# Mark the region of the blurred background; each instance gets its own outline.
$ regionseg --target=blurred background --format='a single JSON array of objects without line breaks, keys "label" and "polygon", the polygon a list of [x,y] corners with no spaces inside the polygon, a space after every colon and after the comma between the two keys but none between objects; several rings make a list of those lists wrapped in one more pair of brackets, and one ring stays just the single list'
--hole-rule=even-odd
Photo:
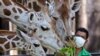
[{"label": "blurred background", "polygon": [[100,53],[100,0],[81,0],[81,2],[82,6],[80,10],[77,14],[77,15],[75,16],[79,18],[76,18],[76,27],[83,27],[87,28],[89,32],[89,36],[88,41],[85,47],[88,48],[86,49],[92,53]]}]

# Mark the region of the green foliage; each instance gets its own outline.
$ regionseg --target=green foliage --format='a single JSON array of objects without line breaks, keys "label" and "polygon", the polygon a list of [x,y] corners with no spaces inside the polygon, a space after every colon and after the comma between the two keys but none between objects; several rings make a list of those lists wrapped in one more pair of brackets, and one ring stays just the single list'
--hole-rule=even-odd
[{"label": "green foliage", "polygon": [[59,54],[62,54],[59,56],[75,56],[75,49],[76,43],[75,45],[74,40],[70,39],[70,38],[69,36],[69,41],[66,42],[66,45],[68,45],[59,50]]},{"label": "green foliage", "polygon": [[74,56],[75,52],[75,48],[73,47],[65,47],[63,48],[59,51],[60,53],[65,55],[66,56]]}]

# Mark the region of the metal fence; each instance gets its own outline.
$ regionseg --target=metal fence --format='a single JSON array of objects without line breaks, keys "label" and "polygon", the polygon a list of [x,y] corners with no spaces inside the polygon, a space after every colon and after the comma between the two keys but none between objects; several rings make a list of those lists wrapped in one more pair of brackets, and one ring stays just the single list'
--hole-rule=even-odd
[{"label": "metal fence", "polygon": [[[32,55],[20,54],[18,55],[0,55],[1,56],[30,56]],[[91,53],[91,56],[100,56],[100,53]],[[52,54],[47,54],[47,56],[55,56]]]},{"label": "metal fence", "polygon": [[91,53],[92,56],[100,56],[100,53]]}]

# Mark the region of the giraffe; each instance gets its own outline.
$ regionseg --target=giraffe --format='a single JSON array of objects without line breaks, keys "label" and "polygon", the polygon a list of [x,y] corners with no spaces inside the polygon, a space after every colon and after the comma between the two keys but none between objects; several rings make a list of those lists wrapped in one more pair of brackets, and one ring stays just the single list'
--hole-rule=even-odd
[{"label": "giraffe", "polygon": [[[42,5],[41,3],[38,2],[43,2],[44,3],[44,1],[39,0],[38,1],[36,0],[36,1],[38,5],[33,4],[35,2],[35,0],[25,0],[26,2],[25,3],[27,3],[27,4],[21,3],[26,6],[25,7],[28,7],[30,11],[38,11],[37,13],[40,15],[40,14],[43,14],[36,9],[32,8],[35,7],[36,8],[35,6],[37,6],[37,8],[40,6],[43,11],[43,12],[46,12],[44,11],[46,9],[45,6]],[[51,19],[49,19],[49,22],[52,23],[52,22],[50,22]],[[47,54],[51,54],[47,51]],[[51,24],[53,26],[53,28],[56,28],[53,26],[53,24]],[[51,51],[52,53],[54,53],[54,51]],[[48,21],[47,19],[49,18],[46,18],[46,20]],[[44,33],[48,35],[47,33]],[[34,5],[33,7],[32,5]],[[18,0],[17,0],[18,1]],[[31,4],[31,5],[30,5]],[[39,5],[39,6],[38,5]],[[29,7],[28,6],[29,6]],[[45,9],[44,9],[45,8]],[[45,16],[46,17],[46,16]],[[43,23],[43,22],[42,22]],[[56,41],[56,40],[55,40]],[[49,43],[50,43],[50,42]],[[44,45],[44,44],[43,44]]]},{"label": "giraffe", "polygon": [[[25,29],[27,31],[27,29],[25,29],[26,27],[25,25],[22,25],[22,24],[25,24],[28,21],[28,16],[27,16],[28,14],[27,13],[28,13],[28,10],[21,6],[20,4],[14,3],[15,0],[13,0],[11,1],[11,0],[0,0],[0,17],[2,17],[7,19],[16,24],[16,25],[21,28],[22,27],[22,29]],[[23,18],[23,16],[26,16],[25,18]],[[24,19],[24,21],[22,21]],[[32,43],[31,45],[33,45]],[[19,37],[22,38],[22,37]],[[33,41],[34,41],[34,40]],[[38,42],[37,42],[38,43]],[[36,50],[37,51],[37,50]],[[38,52],[37,53],[38,53]]]},{"label": "giraffe", "polygon": [[[21,38],[19,38],[21,37],[17,35],[16,32],[13,32],[5,30],[6,31],[2,30],[0,32],[0,52],[3,53],[4,53],[10,50],[15,49],[20,50],[24,50],[28,52],[30,54],[28,55],[37,56],[46,56],[46,54],[45,54],[43,49],[42,48],[40,43],[36,40],[35,40],[31,43],[35,46],[32,46],[30,43],[26,42]],[[36,43],[35,44],[35,42],[36,42]]]},{"label": "giraffe", "polygon": [[[44,0],[25,0],[26,1],[26,5],[25,6],[29,8],[29,10],[31,10],[31,11],[36,11],[36,13],[38,13],[40,15],[40,12],[42,14],[41,11],[39,11],[39,9],[37,9],[40,6],[42,11],[43,10],[43,12],[45,12],[45,10],[46,9],[44,5],[41,5],[44,4],[45,2]],[[46,20],[49,21],[51,23],[52,19],[48,19],[47,17]],[[44,17],[41,15],[42,16],[41,18]],[[42,2],[41,4],[40,2]],[[23,2],[22,4],[24,4]],[[36,5],[37,7],[35,7]],[[35,3],[35,2],[37,2]],[[36,4],[36,3],[38,3]],[[35,7],[35,8],[34,7]],[[45,8],[45,9],[44,8]],[[47,13],[46,13],[47,14]],[[45,16],[46,17],[46,16]],[[52,25],[53,25],[53,24]]]},{"label": "giraffe", "polygon": [[[6,1],[8,0],[0,0],[0,17],[5,18],[13,23],[19,27],[26,30],[28,29],[24,29],[28,26],[24,24],[27,23],[28,19],[27,18],[28,18],[28,14],[29,14],[27,9],[25,8],[21,5],[17,3],[14,3],[15,0],[9,1],[11,0]],[[25,18],[23,18],[24,16]],[[25,17],[25,16],[26,16],[27,17]],[[24,20],[23,21],[23,19],[24,19]]]},{"label": "giraffe", "polygon": [[[52,25],[57,27],[55,27],[56,29],[55,30],[58,36],[64,41],[65,38],[67,34],[70,35],[71,33],[70,34],[71,26],[68,25],[72,23],[70,22],[71,20],[67,18],[71,18],[75,17],[75,11],[76,13],[79,9],[79,4],[78,3],[80,2],[75,2],[74,4],[73,0],[71,0],[72,2],[71,6],[69,3],[70,2],[71,4],[70,0],[37,0],[39,6],[40,5],[42,8],[43,6],[42,10],[46,10],[45,9],[46,6],[45,6],[47,3],[49,15],[53,17],[55,20],[52,20],[57,23],[53,23],[57,25]],[[25,6],[27,7],[32,11],[36,10],[33,8],[36,6],[33,6],[33,1],[36,1],[34,0],[25,0],[27,1]],[[73,10],[72,11],[73,7],[75,7],[76,6],[77,7]],[[22,4],[24,4],[23,2]]]},{"label": "giraffe", "polygon": [[[0,0],[0,5],[1,3],[0,8],[0,17],[4,17],[9,19],[11,22],[15,23],[15,25],[16,25],[21,28],[17,28],[23,31],[23,28],[25,33],[25,31],[28,32],[31,36],[30,32],[34,32],[35,30],[35,33],[34,34],[39,37],[36,38],[41,42],[42,45],[52,49],[53,50],[54,48],[55,51],[61,49],[59,48],[63,47],[63,43],[62,42],[58,37],[53,30],[51,24],[50,26],[51,22],[50,24],[50,19],[47,13],[43,13],[40,9],[42,8],[36,4],[38,3],[36,2],[33,3],[33,4],[38,6],[39,7],[41,8],[38,10],[36,8],[36,10],[32,12],[28,11],[25,7],[21,6],[20,4],[15,1],[17,0]],[[28,38],[24,36],[24,39],[28,41],[26,42],[30,42],[29,39],[31,38],[26,39]],[[34,31],[33,27],[34,28],[33,26],[37,27],[36,28]],[[5,13],[8,12],[10,13]],[[21,31],[20,32],[23,34]],[[28,27],[29,26],[31,27]],[[54,43],[51,43],[52,42]]]},{"label": "giraffe", "polygon": [[[65,33],[65,27],[64,27],[63,21],[61,19],[58,19],[56,20],[56,17],[54,17],[55,20],[50,19],[53,24],[52,25],[55,28],[56,27],[57,29],[55,29],[58,36],[60,37],[60,39],[63,39],[64,40],[64,37],[66,37],[66,33]],[[26,0],[26,2],[24,3],[22,2],[22,4],[29,8],[29,10],[33,11],[37,9],[34,9],[35,6],[34,5],[33,3],[35,0]],[[46,5],[46,0],[36,0],[39,6],[40,5],[42,8],[40,9],[45,10],[46,9],[46,6],[45,5]],[[49,5],[51,6],[49,9],[53,6],[55,6],[53,5],[54,4],[54,1],[52,0],[53,2],[52,4]],[[53,16],[54,15],[55,16],[54,12],[53,14],[51,13],[50,16]],[[55,11],[53,10],[53,7],[51,11],[48,11],[49,12]],[[57,15],[56,16],[59,17],[58,14],[56,13]],[[56,22],[57,25],[55,26],[55,22]],[[50,1],[51,2],[51,1]],[[26,4],[25,4],[26,3]],[[46,10],[47,11],[47,10]],[[56,21],[55,21],[56,20]],[[55,26],[55,27],[54,26]],[[52,52],[52,51],[51,52]]]},{"label": "giraffe", "polygon": [[[67,33],[64,35],[62,34],[63,36],[62,35],[63,39],[65,39],[66,34],[67,36],[71,36],[72,35],[72,23],[74,23],[72,22],[74,17],[75,18],[75,14],[76,12],[79,11],[80,8],[80,1],[76,1],[76,2],[74,0],[54,0],[52,1],[52,0],[48,0],[46,2],[47,5],[48,5],[48,8],[49,8],[49,13],[52,17],[55,17],[58,21],[60,20],[61,21],[62,19],[63,25],[65,26],[62,29],[65,29],[65,33]],[[62,27],[62,25],[60,27],[58,23],[56,25],[58,29]],[[61,33],[60,32],[58,32],[59,33],[59,36],[64,31],[60,30],[61,31]],[[58,18],[58,19],[57,18]],[[57,21],[56,21],[57,22]],[[58,30],[57,31],[58,31]],[[64,37],[63,37],[64,36]]]},{"label": "giraffe", "polygon": [[[72,30],[72,26],[71,26],[73,22],[72,21],[72,20],[75,16],[75,11],[76,13],[79,9],[80,7],[80,3],[79,5],[80,1],[74,2],[74,0],[46,0],[48,1],[44,0],[36,0],[38,1],[38,5],[39,5],[44,8],[41,9],[46,10],[44,9],[46,4],[47,4],[49,16],[54,18],[56,20],[52,20],[54,24],[51,25],[55,26],[55,31],[58,36],[59,36],[62,41],[65,41],[66,36],[71,36],[72,35],[72,31],[70,30]],[[34,11],[34,7],[36,6],[33,6],[33,1],[35,0],[26,0],[26,2],[25,6],[27,7],[32,11]],[[24,6],[24,3],[23,4]]]}]

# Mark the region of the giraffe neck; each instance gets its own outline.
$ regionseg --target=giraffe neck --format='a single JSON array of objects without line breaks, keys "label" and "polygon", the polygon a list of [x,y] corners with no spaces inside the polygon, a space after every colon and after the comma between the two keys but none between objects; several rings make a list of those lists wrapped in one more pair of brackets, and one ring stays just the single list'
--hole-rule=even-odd
[{"label": "giraffe neck", "polygon": [[27,9],[20,4],[15,1],[17,0],[0,0],[0,17],[2,17],[7,19],[19,27],[23,29],[25,28],[25,25],[23,24],[28,23],[28,21],[29,13],[28,15],[29,11]]},{"label": "giraffe neck", "polygon": [[48,12],[46,7],[45,4],[46,6],[45,0],[18,0],[16,1],[24,5],[26,7],[24,8],[28,8],[31,12],[32,11],[38,12],[41,11],[45,12],[43,13]]},{"label": "giraffe neck", "polygon": [[[34,40],[33,43],[33,45],[29,44],[31,43],[26,42],[21,38],[19,38],[21,37],[16,34],[14,33],[16,32],[6,31],[0,31],[0,33],[3,33],[1,34],[0,35],[0,52],[3,53],[7,51],[14,50],[12,49],[20,50],[24,50],[30,54],[28,55],[39,56],[43,56],[41,55],[45,56],[44,50],[42,48],[39,42],[37,41],[39,40]],[[5,35],[5,33],[6,33],[6,34]]]},{"label": "giraffe neck", "polygon": [[26,12],[27,11],[29,11],[20,4],[12,0],[0,0],[0,5],[1,3],[0,8],[1,9],[0,12],[2,13],[0,13],[2,17],[6,17],[12,20],[12,17],[14,21],[14,19],[18,20],[20,15]]},{"label": "giraffe neck", "polygon": [[[17,37],[15,32],[5,31],[1,31],[0,29],[0,51],[5,52],[11,49],[15,49],[18,47],[15,45],[19,43],[17,42],[21,43],[18,41],[22,39],[18,37]],[[13,40],[13,41],[12,42],[12,40]],[[13,42],[14,41],[16,42]],[[13,48],[11,48],[11,47],[12,47]]]}]

